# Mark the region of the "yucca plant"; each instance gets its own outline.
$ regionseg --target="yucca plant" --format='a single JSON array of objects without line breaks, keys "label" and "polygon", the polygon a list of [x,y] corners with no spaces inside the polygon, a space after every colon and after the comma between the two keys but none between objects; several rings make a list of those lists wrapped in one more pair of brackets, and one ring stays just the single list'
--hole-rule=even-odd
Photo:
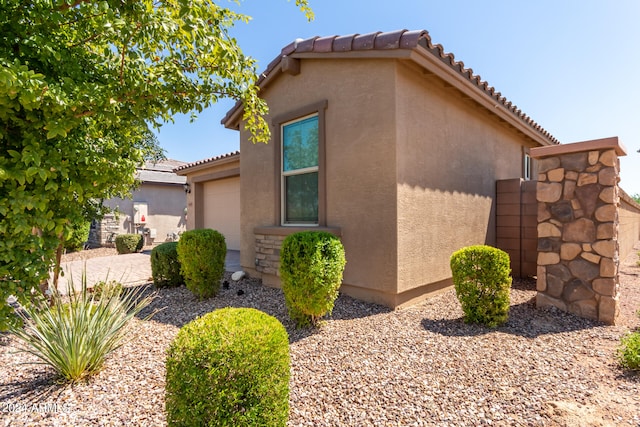
[{"label": "yucca plant", "polygon": [[45,304],[26,306],[17,312],[24,322],[23,326],[14,326],[9,329],[22,343],[20,350],[36,356],[42,363],[51,366],[65,381],[74,382],[98,372],[102,367],[106,357],[123,344],[128,322],[151,302],[155,295],[142,295],[144,288],[128,289],[121,293],[116,286],[105,287],[99,298],[87,290],[86,275],[83,274],[81,290],[77,291],[71,282],[67,287],[68,298],[54,290],[51,305]]}]

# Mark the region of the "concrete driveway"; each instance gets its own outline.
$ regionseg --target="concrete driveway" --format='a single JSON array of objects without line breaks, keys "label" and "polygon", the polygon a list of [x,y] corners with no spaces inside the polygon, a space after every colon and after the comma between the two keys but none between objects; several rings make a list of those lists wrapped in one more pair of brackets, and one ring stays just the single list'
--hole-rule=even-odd
[{"label": "concrete driveway", "polygon": [[[87,285],[91,287],[98,282],[115,280],[125,285],[137,285],[152,282],[150,251],[139,253],[100,257],[66,263],[61,264],[64,275],[59,278],[58,289],[64,295],[71,282],[77,290],[82,286],[83,271],[87,279]],[[239,251],[228,251],[225,262],[225,270],[232,272],[240,270],[240,262]]]}]

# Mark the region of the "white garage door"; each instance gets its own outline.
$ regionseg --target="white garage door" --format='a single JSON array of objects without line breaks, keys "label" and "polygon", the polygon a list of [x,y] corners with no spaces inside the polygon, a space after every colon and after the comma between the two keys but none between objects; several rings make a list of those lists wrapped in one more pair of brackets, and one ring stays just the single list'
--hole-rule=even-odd
[{"label": "white garage door", "polygon": [[213,181],[205,182],[203,186],[204,194],[203,224],[204,228],[210,228],[218,231],[225,236],[227,248],[233,250],[240,250],[240,177],[232,177]]}]

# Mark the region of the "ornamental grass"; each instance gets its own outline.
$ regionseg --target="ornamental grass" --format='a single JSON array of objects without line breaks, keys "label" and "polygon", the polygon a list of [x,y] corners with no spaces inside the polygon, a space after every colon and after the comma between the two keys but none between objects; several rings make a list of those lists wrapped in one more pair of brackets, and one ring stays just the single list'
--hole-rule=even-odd
[{"label": "ornamental grass", "polygon": [[99,297],[87,289],[86,273],[83,273],[81,290],[76,290],[71,280],[67,286],[67,297],[54,290],[49,302],[45,301],[22,307],[17,311],[23,322],[23,326],[14,326],[9,329],[22,342],[19,351],[30,353],[39,359],[41,363],[52,367],[64,381],[75,382],[99,372],[107,356],[123,344],[126,337],[128,322],[153,301],[154,295],[143,295],[143,287],[122,290],[121,286],[104,286]]}]

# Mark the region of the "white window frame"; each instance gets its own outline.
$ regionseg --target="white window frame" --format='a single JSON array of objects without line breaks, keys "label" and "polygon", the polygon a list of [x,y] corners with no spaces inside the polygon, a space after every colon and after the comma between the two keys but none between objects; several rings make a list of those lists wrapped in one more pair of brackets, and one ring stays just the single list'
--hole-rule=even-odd
[{"label": "white window frame", "polygon": [[524,180],[531,180],[532,178],[531,173],[532,175],[532,160],[529,154],[528,153],[524,153],[523,160],[523,176]]},{"label": "white window frame", "polygon": [[[280,124],[280,154],[281,162],[280,169],[281,183],[280,187],[281,191],[281,195],[280,199],[281,203],[281,216],[280,221],[282,226],[319,226],[320,215],[319,208],[320,200],[318,200],[318,216],[315,222],[288,222],[286,219],[286,205],[287,201],[286,194],[286,177],[300,175],[316,172],[318,173],[318,179],[320,179],[319,174],[319,165],[305,168],[288,171],[284,171],[284,128],[294,123],[306,120],[313,117],[317,117],[317,125],[320,126],[320,119],[319,114],[316,112]],[[318,141],[318,150],[320,150],[320,141]],[[318,163],[320,161],[318,152]],[[320,184],[318,181],[318,188]]]}]

